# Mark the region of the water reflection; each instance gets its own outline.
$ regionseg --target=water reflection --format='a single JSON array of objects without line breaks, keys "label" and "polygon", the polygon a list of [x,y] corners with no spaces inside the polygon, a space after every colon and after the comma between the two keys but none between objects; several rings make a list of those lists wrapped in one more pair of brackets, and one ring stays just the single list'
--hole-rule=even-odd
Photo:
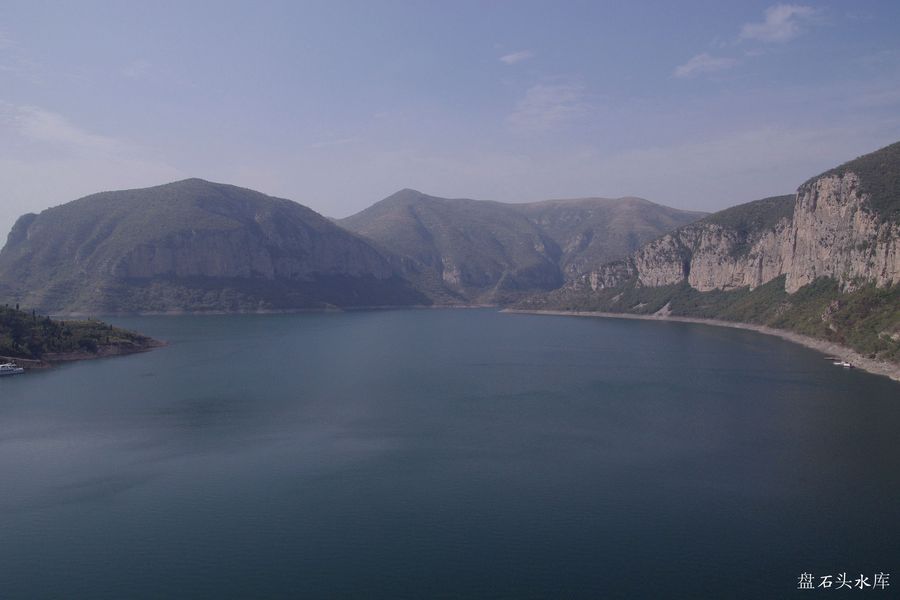
[{"label": "water reflection", "polygon": [[712,589],[727,589],[729,597],[782,597],[794,589],[797,573],[808,568],[891,570],[883,561],[900,554],[900,455],[895,450],[900,414],[897,384],[863,373],[834,369],[812,351],[756,334],[690,325],[502,315],[491,311],[397,311],[350,314],[133,318],[118,323],[166,339],[171,345],[151,353],[73,365],[0,383],[0,589],[4,597],[510,597],[635,597],[632,581],[642,581],[644,597],[695,598]]}]

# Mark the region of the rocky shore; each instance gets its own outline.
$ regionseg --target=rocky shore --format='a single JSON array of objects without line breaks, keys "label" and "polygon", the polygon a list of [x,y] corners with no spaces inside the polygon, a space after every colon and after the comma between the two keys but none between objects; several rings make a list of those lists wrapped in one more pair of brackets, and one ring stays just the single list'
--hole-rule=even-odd
[{"label": "rocky shore", "polygon": [[97,352],[82,351],[61,353],[47,353],[39,359],[32,359],[10,356],[0,356],[0,362],[13,362],[27,370],[47,369],[62,363],[135,354],[166,346],[166,342],[148,338],[146,342],[134,344],[117,344],[100,347]]}]

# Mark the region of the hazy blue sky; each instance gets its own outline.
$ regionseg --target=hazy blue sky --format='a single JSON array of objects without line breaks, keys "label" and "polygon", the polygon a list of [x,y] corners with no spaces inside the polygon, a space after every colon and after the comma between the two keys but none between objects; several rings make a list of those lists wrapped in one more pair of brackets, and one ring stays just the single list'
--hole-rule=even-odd
[{"label": "hazy blue sky", "polygon": [[0,229],[3,236],[17,216],[102,190],[151,185],[194,176],[246,186],[301,202],[329,216],[346,216],[401,188],[412,187],[434,195],[518,201],[555,197],[636,195],[677,207],[711,210],[769,195],[793,191],[803,180],[831,166],[900,139],[900,1],[781,3],[745,1],[583,2],[378,2],[150,2],[52,2],[0,0]]}]

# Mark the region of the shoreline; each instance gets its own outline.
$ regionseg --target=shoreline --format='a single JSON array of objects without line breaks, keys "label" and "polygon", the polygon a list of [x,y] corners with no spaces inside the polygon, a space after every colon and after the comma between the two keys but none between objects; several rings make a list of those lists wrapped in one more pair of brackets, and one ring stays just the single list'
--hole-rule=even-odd
[{"label": "shoreline", "polygon": [[0,360],[8,362],[14,362],[28,371],[33,370],[45,370],[64,363],[124,356],[146,352],[159,348],[167,346],[167,342],[151,339],[147,344],[139,347],[126,347],[118,346],[100,349],[97,353],[93,353],[85,351],[62,353],[48,353],[40,359],[34,359],[6,356],[0,356]]},{"label": "shoreline", "polygon": [[102,312],[90,313],[82,312],[60,313],[53,313],[47,316],[61,320],[77,320],[112,317],[175,316],[216,316],[239,315],[278,315],[336,313],[343,313],[359,311],[422,310],[499,308],[499,304],[435,304],[431,305],[385,305],[283,309],[266,309],[233,311],[225,310],[200,310],[196,311],[186,310],[158,311],[124,312]]},{"label": "shoreline", "polygon": [[812,349],[832,357],[852,363],[853,367],[877,375],[885,376],[900,383],[900,364],[887,363],[868,358],[845,346],[789,331],[756,324],[690,317],[645,315],[603,312],[503,309],[503,313],[607,318],[690,323],[746,330],[777,337]]},{"label": "shoreline", "polygon": [[[606,318],[669,322],[679,322],[746,330],[777,337],[806,347],[831,357],[852,363],[853,367],[900,382],[900,365],[871,359],[846,346],[786,330],[756,324],[694,317],[632,314],[628,313],[523,309],[505,308],[499,312],[511,314],[522,314]],[[152,339],[147,345],[137,348],[110,348],[97,353],[79,352],[47,355],[39,360],[0,356],[0,360],[12,360],[27,363],[26,369],[45,369],[61,363],[135,354],[166,346],[166,342]],[[458,304],[454,305],[437,305],[362,307],[338,309],[305,309],[276,311],[232,312],[208,312],[130,313],[126,316],[156,316],[247,314],[294,314],[308,312],[351,312],[356,310],[437,309],[463,309],[496,308],[496,305],[474,304]]]}]

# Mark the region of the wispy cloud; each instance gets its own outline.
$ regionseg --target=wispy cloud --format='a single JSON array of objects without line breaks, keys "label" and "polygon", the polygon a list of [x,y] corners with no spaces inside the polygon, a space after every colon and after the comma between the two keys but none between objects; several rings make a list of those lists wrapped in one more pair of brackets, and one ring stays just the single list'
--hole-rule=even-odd
[{"label": "wispy cloud", "polygon": [[26,80],[31,83],[41,83],[40,68],[27,54],[21,44],[4,30],[0,29],[0,75],[4,74]]},{"label": "wispy cloud", "polygon": [[71,151],[77,153],[90,152],[115,153],[122,150],[122,144],[113,138],[95,134],[75,126],[60,114],[33,106],[17,106],[6,104],[3,108],[3,112],[20,135],[28,141],[50,144],[57,149]]},{"label": "wispy cloud", "polygon": [[500,61],[508,65],[512,65],[529,59],[534,57],[535,53],[530,50],[523,50],[521,51],[515,52],[504,55],[499,58]]},{"label": "wispy cloud", "polygon": [[777,43],[790,41],[802,33],[802,24],[816,14],[816,9],[808,6],[789,4],[780,4],[769,7],[765,10],[763,22],[748,23],[743,25],[740,32],[740,40],[753,40],[766,43]]},{"label": "wispy cloud", "polygon": [[14,46],[15,42],[4,30],[0,29],[0,50],[8,48]]},{"label": "wispy cloud", "polygon": [[145,59],[137,59],[122,68],[121,72],[125,77],[136,80],[143,79],[152,68],[152,63]]},{"label": "wispy cloud", "polygon": [[[740,30],[739,37],[729,45],[737,45],[746,41],[753,41],[766,44],[788,42],[803,33],[803,26],[817,15],[818,10],[809,6],[793,4],[777,4],[765,9],[762,22],[745,23]],[[676,67],[672,75],[677,78],[688,78],[703,74],[726,70],[735,67],[740,61],[734,58],[713,56],[705,52],[695,56],[685,63]],[[743,55],[750,58],[764,54],[760,46],[744,49]],[[713,42],[716,47],[723,48],[729,46],[717,39]]]},{"label": "wispy cloud", "polygon": [[338,146],[342,146],[360,141],[360,137],[344,137],[340,138],[328,139],[312,143],[306,147],[312,149],[326,148]]},{"label": "wispy cloud", "polygon": [[[636,195],[669,205],[698,210],[717,210],[742,202],[792,191],[808,177],[895,140],[900,120],[893,119],[815,128],[751,127],[704,136],[687,142],[649,143],[622,152],[593,146],[517,145],[513,150],[468,145],[465,153],[430,145],[389,148],[379,144],[357,145],[343,160],[354,164],[354,177],[336,178],[334,163],[319,153],[306,151],[298,155],[272,157],[256,164],[253,169],[239,169],[232,177],[239,184],[297,200],[331,216],[344,216],[400,188],[410,187],[440,196],[482,198],[517,202],[550,198],[595,196],[614,197]],[[354,206],[347,205],[345,198],[354,198]]]},{"label": "wispy cloud", "polygon": [[0,149],[0,180],[6,184],[3,203],[6,210],[0,217],[0,240],[19,214],[41,210],[49,206],[100,190],[139,187],[182,178],[183,174],[149,149],[125,140],[97,133],[76,124],[61,114],[40,107],[18,105],[0,100]]},{"label": "wispy cloud", "polygon": [[575,84],[538,84],[528,89],[513,111],[507,118],[507,123],[512,130],[521,133],[538,133],[555,129],[587,113],[589,106],[586,100],[583,86]]},{"label": "wispy cloud", "polygon": [[718,57],[712,56],[706,53],[702,53],[693,57],[685,63],[676,67],[672,76],[679,78],[688,78],[703,74],[726,70],[731,68],[739,63],[736,59],[725,57]]},{"label": "wispy cloud", "polygon": [[868,69],[879,69],[888,68],[896,70],[900,65],[900,49],[886,49],[859,57],[854,61]]}]

